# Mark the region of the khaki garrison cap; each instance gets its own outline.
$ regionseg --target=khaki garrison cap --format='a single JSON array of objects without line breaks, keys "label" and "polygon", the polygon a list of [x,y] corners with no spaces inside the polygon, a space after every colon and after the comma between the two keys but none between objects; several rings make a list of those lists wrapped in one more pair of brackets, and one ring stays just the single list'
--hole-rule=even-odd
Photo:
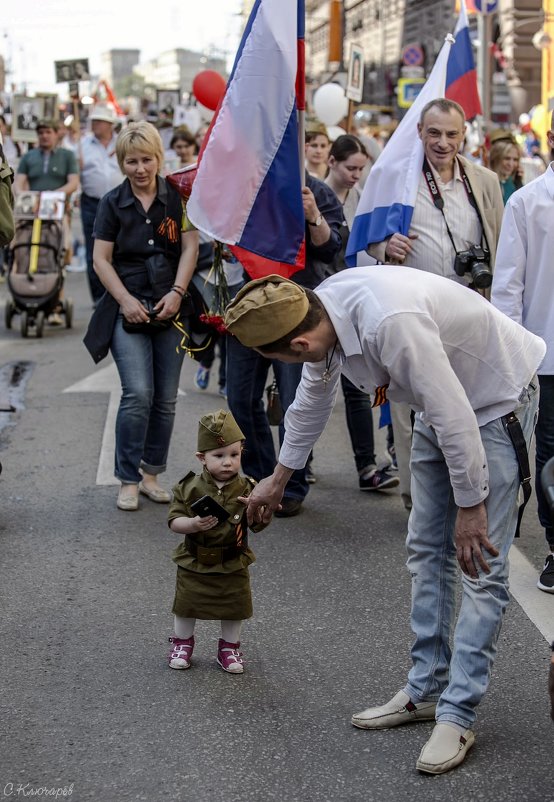
[{"label": "khaki garrison cap", "polygon": [[238,293],[225,310],[225,326],[245,347],[257,347],[269,344],[288,334],[305,319],[310,305],[306,293],[299,285],[278,275],[269,276],[249,282]]},{"label": "khaki garrison cap", "polygon": [[509,142],[513,144],[517,144],[516,140],[514,136],[511,131],[504,129],[498,128],[491,131],[489,137],[491,145],[496,142],[501,141],[505,141]]},{"label": "khaki garrison cap", "polygon": [[224,447],[233,443],[244,440],[245,436],[236,422],[231,412],[221,410],[205,415],[200,419],[198,431],[198,436],[197,451],[204,452]]}]

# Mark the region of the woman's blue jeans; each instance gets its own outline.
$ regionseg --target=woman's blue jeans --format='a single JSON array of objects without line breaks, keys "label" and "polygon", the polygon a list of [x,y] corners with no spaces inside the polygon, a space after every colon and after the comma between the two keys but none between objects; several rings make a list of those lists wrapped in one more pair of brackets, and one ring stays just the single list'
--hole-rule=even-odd
[{"label": "woman's blue jeans", "polygon": [[[497,558],[484,551],[485,558],[492,569],[489,575],[480,571],[477,581],[461,574],[462,588],[461,606],[455,623],[455,594],[459,573],[454,542],[454,528],[458,508],[454,501],[447,466],[433,430],[422,423],[420,416],[416,414],[411,459],[413,509],[409,518],[407,545],[408,555],[407,566],[412,578],[412,601],[411,624],[415,639],[411,654],[413,664],[405,690],[413,702],[437,700],[437,721],[455,723],[469,729],[477,716],[475,710],[487,689],[504,612],[509,600],[508,585],[508,554],[515,532],[518,513],[518,493],[520,486],[515,450],[500,418],[481,427],[480,431],[489,469],[489,495],[486,500],[489,539],[499,551]],[[528,447],[535,427],[538,402],[538,384],[536,379],[523,392],[515,412],[520,422]],[[449,646],[453,630],[453,647]]]},{"label": "woman's blue jeans", "polygon": [[174,423],[176,402],[184,351],[178,347],[181,339],[181,333],[173,326],[154,335],[124,332],[120,314],[116,322],[111,343],[111,351],[119,373],[122,387],[122,395],[116,421],[115,476],[123,483],[138,483],[141,479],[139,468],[150,474],[155,475],[165,471],[170,440]]}]

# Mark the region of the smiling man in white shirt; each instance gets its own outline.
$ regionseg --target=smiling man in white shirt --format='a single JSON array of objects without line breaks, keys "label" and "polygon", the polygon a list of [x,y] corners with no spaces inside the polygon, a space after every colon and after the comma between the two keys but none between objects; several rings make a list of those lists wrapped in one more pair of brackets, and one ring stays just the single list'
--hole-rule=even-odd
[{"label": "smiling man in white shirt", "polygon": [[[412,457],[413,507],[408,526],[408,568],[413,580],[411,623],[416,639],[411,651],[413,665],[406,684],[387,704],[357,713],[351,722],[362,729],[382,729],[436,717],[437,723],[416,764],[420,771],[438,775],[460,764],[473,744],[476,709],[487,688],[504,610],[509,600],[507,555],[516,530],[520,481],[517,456],[508,429],[515,419],[522,439],[529,446],[538,400],[535,372],[545,353],[544,342],[499,312],[479,295],[445,278],[404,267],[384,266],[341,271],[310,291],[275,275],[246,284],[226,310],[227,331],[268,358],[304,364],[301,381],[285,419],[285,435],[274,475],[261,480],[245,503],[249,520],[268,521],[278,506],[291,471],[302,466],[332,413],[342,373],[359,388],[373,395],[381,403],[388,398],[410,404],[416,411]],[[462,570],[462,604],[455,627],[456,560]]]},{"label": "smiling man in white shirt", "polygon": [[[554,532],[549,507],[541,485],[541,471],[547,461],[554,456],[554,305],[552,301],[554,293],[554,276],[552,264],[554,249],[554,161],[543,174],[513,194],[507,202],[498,245],[496,267],[493,279],[491,301],[499,309],[529,330],[542,337],[547,342],[547,353],[538,371],[540,388],[539,414],[536,429],[536,488],[539,521],[544,528],[549,552],[537,584],[538,588],[549,593],[554,593]],[[549,147],[554,148],[554,115],[547,135]]]}]

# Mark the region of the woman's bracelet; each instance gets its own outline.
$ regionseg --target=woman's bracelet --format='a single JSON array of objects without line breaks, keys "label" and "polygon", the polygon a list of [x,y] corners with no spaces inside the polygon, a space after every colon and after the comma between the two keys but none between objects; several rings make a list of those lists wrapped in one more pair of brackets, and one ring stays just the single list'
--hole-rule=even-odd
[{"label": "woman's bracelet", "polygon": [[184,289],[176,285],[171,288],[171,291],[174,291],[182,297],[180,298],[184,298],[185,292],[185,290]]}]

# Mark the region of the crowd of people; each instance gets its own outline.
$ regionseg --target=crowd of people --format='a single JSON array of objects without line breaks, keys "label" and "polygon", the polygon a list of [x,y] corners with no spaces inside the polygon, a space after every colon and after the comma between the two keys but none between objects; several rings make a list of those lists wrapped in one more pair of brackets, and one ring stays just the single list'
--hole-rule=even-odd
[{"label": "crowd of people", "polygon": [[[511,131],[492,131],[485,165],[463,150],[467,130],[462,108],[452,101],[435,98],[423,108],[417,127],[425,155],[410,230],[366,245],[377,266],[345,270],[344,254],[360,195],[381,147],[370,133],[342,134],[332,142],[324,126],[308,125],[305,147],[305,185],[302,191],[306,245],[306,266],[287,280],[274,276],[254,281],[229,252],[223,254],[222,270],[213,271],[217,244],[191,224],[181,195],[167,178],[167,172],[194,165],[205,130],[174,129],[167,149],[151,121],[123,124],[107,106],[94,108],[86,136],[53,120],[37,120],[38,145],[21,154],[4,126],[6,157],[17,159],[14,191],[59,189],[69,198],[78,192],[93,313],[84,342],[95,362],[111,353],[121,380],[122,393],[116,422],[115,475],[120,484],[116,507],[125,512],[138,512],[140,495],[169,507],[169,528],[186,538],[173,555],[178,568],[170,667],[190,669],[196,618],[221,620],[217,661],[227,673],[242,673],[241,622],[252,614],[248,567],[255,558],[248,544],[248,527],[260,530],[274,517],[298,516],[318,472],[315,444],[330,415],[341,387],[359,490],[383,492],[396,487],[408,512],[408,566],[413,582],[411,623],[415,638],[407,684],[389,701],[354,714],[352,725],[369,730],[434,719],[437,725],[415,764],[420,771],[438,775],[460,764],[473,744],[476,710],[487,688],[508,593],[508,552],[518,525],[520,488],[526,498],[529,482],[528,455],[536,419],[536,488],[540,523],[545,531],[548,553],[537,588],[554,594],[554,527],[539,475],[554,452],[554,318],[549,300],[549,249],[553,229],[547,222],[554,195],[552,166],[537,169],[538,177],[525,183],[521,146]],[[188,474],[171,492],[159,483],[167,465],[183,356],[182,331],[172,323],[194,286],[209,308],[222,314],[221,297],[227,299],[226,330],[200,358],[194,383],[200,392],[207,390],[213,362],[219,352],[219,391],[230,411],[207,412],[200,422],[197,454],[203,474]],[[265,390],[273,379],[283,412],[279,427],[280,454],[276,454]],[[376,454],[374,406],[387,429],[387,448]],[[462,578],[462,605],[456,617],[457,562]],[[547,142],[554,149],[554,120]]]}]

